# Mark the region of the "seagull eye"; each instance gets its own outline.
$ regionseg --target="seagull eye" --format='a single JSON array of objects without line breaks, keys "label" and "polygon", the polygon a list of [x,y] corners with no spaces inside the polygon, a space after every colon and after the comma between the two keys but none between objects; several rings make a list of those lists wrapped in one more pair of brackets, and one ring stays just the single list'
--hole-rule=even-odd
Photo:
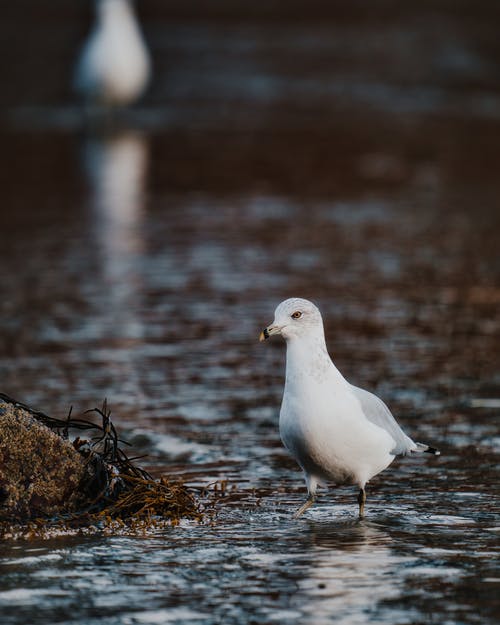
[{"label": "seagull eye", "polygon": [[303,314],[299,311],[295,311],[291,316],[293,319],[297,319],[301,317],[302,315]]}]

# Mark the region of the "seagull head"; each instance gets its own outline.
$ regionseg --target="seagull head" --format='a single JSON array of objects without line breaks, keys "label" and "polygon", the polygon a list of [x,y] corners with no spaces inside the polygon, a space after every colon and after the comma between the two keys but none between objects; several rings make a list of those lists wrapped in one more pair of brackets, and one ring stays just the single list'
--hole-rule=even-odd
[{"label": "seagull head", "polygon": [[304,337],[319,333],[323,336],[323,324],[321,314],[319,310],[313,303],[308,300],[300,298],[290,298],[282,302],[277,306],[273,323],[264,329],[260,335],[259,340],[262,341],[276,334],[282,335],[285,340]]}]

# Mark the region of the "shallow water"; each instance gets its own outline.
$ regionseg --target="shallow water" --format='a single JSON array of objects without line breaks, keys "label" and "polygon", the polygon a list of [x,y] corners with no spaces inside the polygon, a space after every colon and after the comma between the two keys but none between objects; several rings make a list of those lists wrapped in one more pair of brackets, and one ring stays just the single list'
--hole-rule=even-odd
[{"label": "shallow water", "polygon": [[[126,116],[113,134],[83,133],[80,111],[56,88],[48,97],[48,86],[65,72],[65,45],[78,29],[75,9],[63,13],[68,26],[49,37],[56,74],[10,94],[9,111],[2,113],[3,150],[0,267],[2,330],[0,336],[1,390],[56,417],[82,412],[108,399],[117,426],[152,473],[177,475],[196,487],[227,479],[228,493],[219,499],[215,519],[205,525],[190,523],[144,536],[62,536],[44,540],[4,541],[0,558],[0,609],[2,623],[264,623],[493,623],[498,615],[498,516],[500,271],[498,251],[500,180],[495,166],[500,132],[498,65],[500,54],[494,20],[422,9],[422,15],[393,13],[382,25],[377,16],[327,15],[319,21],[279,23],[272,10],[247,17],[165,15],[151,2],[144,11],[145,28],[155,52],[158,79],[142,106]],[[412,438],[440,447],[442,456],[399,459],[368,486],[367,518],[359,523],[354,488],[322,490],[317,505],[296,522],[290,515],[305,497],[301,475],[280,445],[277,422],[284,372],[284,345],[278,340],[259,345],[258,334],[272,319],[275,304],[291,294],[314,299],[322,308],[331,355],[348,380],[381,394]],[[50,21],[37,23],[37,37],[51,30]],[[33,59],[18,70],[27,72]]]}]

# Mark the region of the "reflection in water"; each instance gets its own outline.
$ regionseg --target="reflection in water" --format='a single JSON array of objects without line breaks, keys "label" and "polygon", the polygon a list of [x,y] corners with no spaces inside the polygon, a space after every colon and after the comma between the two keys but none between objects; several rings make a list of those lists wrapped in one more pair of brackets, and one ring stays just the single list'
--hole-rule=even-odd
[{"label": "reflection in water", "polygon": [[140,252],[142,248],[140,230],[144,209],[144,191],[148,162],[148,151],[145,136],[135,132],[126,131],[116,135],[92,138],[84,145],[84,165],[92,191],[91,204],[94,212],[96,236],[99,238],[103,253],[107,256],[112,272],[118,270],[118,265],[126,261],[128,254]]},{"label": "reflection in water", "polygon": [[320,625],[333,622],[331,617],[335,616],[335,623],[350,625],[354,623],[371,623],[370,610],[381,601],[398,597],[402,589],[398,579],[390,573],[405,561],[410,559],[396,555],[391,547],[391,537],[371,523],[354,520],[335,522],[309,522],[312,559],[307,574],[299,584],[299,590],[310,597],[309,606],[304,609],[305,617],[304,622]]},{"label": "reflection in water", "polygon": [[390,536],[375,525],[366,520],[362,521],[353,516],[352,518],[329,521],[308,520],[308,524],[311,542],[313,548],[318,550],[323,549],[331,551],[333,550],[349,552],[353,553],[375,549],[381,546],[385,547],[390,540]]},{"label": "reflection in water", "polygon": [[[143,337],[143,327],[137,313],[140,306],[142,289],[140,276],[138,272],[140,256],[144,250],[142,227],[144,216],[145,188],[148,164],[148,145],[144,136],[134,132],[126,131],[116,135],[90,138],[84,146],[84,166],[90,186],[90,208],[92,240],[97,247],[97,255],[99,259],[100,285],[106,290],[97,299],[98,309],[92,319],[95,334],[125,342]],[[128,354],[121,359],[121,377],[127,381],[127,390],[140,396],[140,387]],[[115,357],[114,366],[118,366]]]}]

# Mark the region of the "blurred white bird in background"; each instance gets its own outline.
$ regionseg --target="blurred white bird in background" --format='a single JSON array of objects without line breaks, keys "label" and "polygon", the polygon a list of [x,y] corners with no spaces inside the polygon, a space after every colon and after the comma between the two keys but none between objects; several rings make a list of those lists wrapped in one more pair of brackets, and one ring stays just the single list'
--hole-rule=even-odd
[{"label": "blurred white bird in background", "polygon": [[150,56],[132,5],[129,0],[96,0],[96,22],[82,50],[77,66],[74,84],[77,91],[90,104],[112,107],[125,106],[134,102],[144,91],[150,78],[151,70]]}]

